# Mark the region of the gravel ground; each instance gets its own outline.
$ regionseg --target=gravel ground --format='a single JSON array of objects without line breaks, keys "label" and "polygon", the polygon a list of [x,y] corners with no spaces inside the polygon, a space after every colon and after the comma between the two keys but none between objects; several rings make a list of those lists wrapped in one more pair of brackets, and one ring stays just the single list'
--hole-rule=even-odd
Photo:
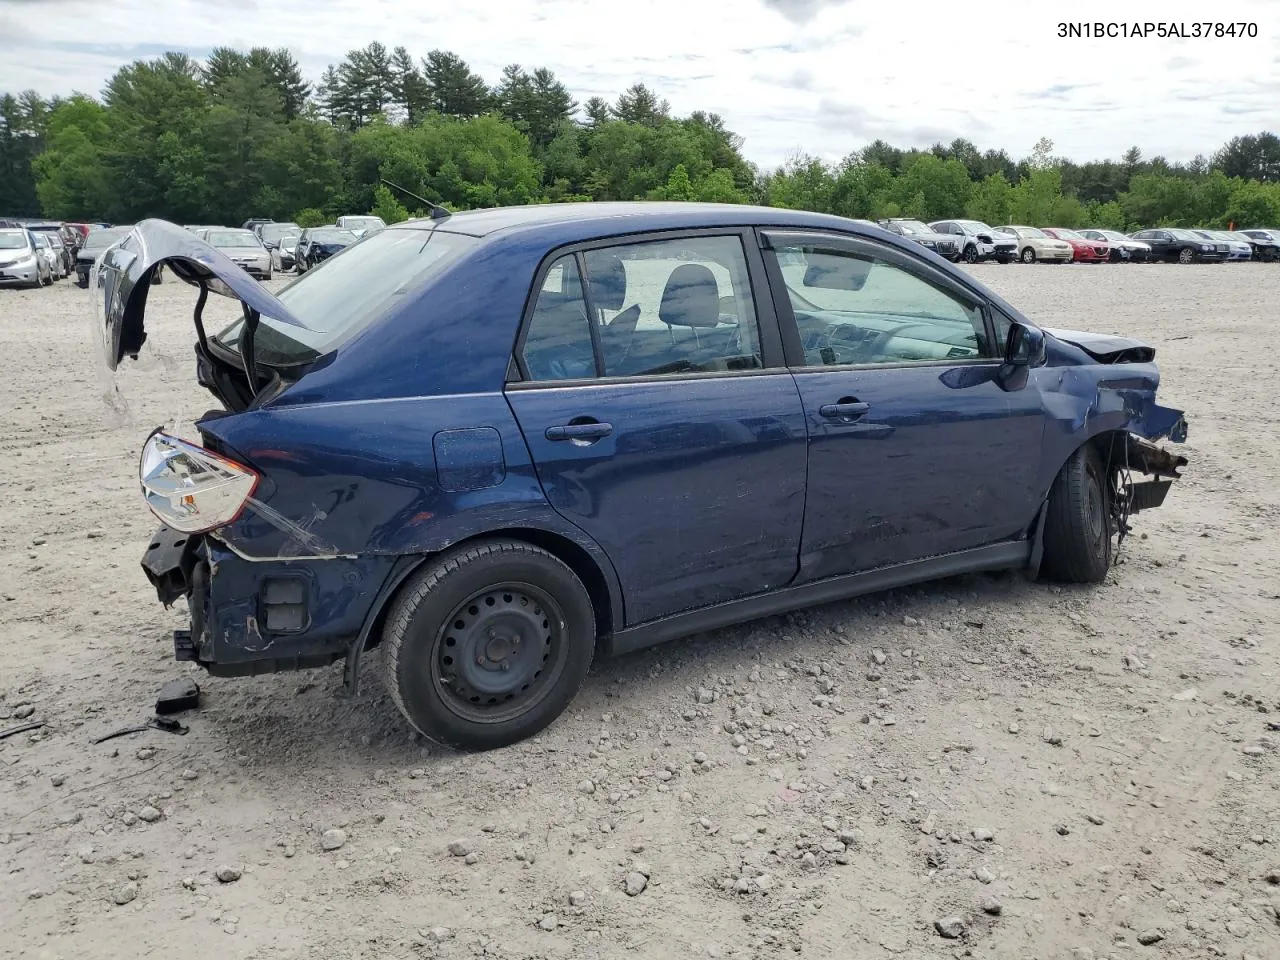
[{"label": "gravel ground", "polygon": [[168,358],[126,375],[127,416],[105,406],[89,348],[86,294],[67,282],[36,292],[0,291],[0,472],[5,500],[0,527],[0,729],[39,719],[44,727],[0,741],[0,957],[373,958],[728,957],[1273,958],[1280,956],[1280,735],[1268,726],[1280,720],[1280,566],[1273,540],[1280,501],[1277,361],[1262,352],[1280,295],[1280,266],[979,266],[974,271],[1044,324],[1132,333],[1158,346],[1165,402],[1188,410],[1191,465],[1162,510],[1140,516],[1108,583],[1092,590],[1033,584],[1016,575],[967,577],[757,622],[597,664],[573,709],[539,739],[483,756],[445,754],[415,739],[370,671],[356,700],[335,699],[341,668],[241,680],[198,678],[205,698],[183,738],[153,730],[93,746],[94,736],[147,719],[159,685],[187,669],[171,660],[170,633],[180,618],[160,608],[136,565],[154,524],[136,494],[136,453],[153,424],[179,411],[190,417],[209,405],[190,380],[188,309],[193,290],[171,280],[153,290],[153,339],[178,345]]}]

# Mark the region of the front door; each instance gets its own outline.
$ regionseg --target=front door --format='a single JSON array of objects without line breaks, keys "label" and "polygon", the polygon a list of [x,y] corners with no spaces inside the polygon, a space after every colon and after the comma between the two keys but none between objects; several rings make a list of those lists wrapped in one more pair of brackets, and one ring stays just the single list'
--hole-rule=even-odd
[{"label": "front door", "polygon": [[553,508],[596,540],[612,561],[623,590],[627,626],[787,585],[796,575],[804,505],[806,426],[794,379],[784,366],[771,304],[765,298],[766,334],[763,342],[741,234],[734,233],[601,246],[561,256],[539,275],[537,296],[516,352],[522,376],[506,393],[531,452],[541,484]]},{"label": "front door", "polygon": [[808,488],[801,551],[801,579],[815,579],[948,554],[1025,535],[1037,508],[1036,473],[1045,419],[1036,387],[1007,391],[996,381],[1002,351],[978,298],[949,276],[916,256],[872,242],[819,233],[766,233],[767,257],[788,356],[804,406],[810,435]]}]

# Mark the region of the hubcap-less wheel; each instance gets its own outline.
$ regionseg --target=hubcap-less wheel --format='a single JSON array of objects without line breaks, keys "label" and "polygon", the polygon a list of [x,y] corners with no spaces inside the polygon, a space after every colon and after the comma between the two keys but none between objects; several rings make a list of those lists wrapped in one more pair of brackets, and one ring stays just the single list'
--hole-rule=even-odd
[{"label": "hubcap-less wheel", "polygon": [[1189,264],[1193,262],[1194,258],[1194,252],[1189,248],[1184,248],[1179,252],[1178,259],[1181,264]]},{"label": "hubcap-less wheel", "polygon": [[971,245],[964,250],[963,257],[964,261],[971,264],[977,262],[978,256],[976,248]]},{"label": "hubcap-less wheel", "polygon": [[473,722],[501,722],[521,714],[542,699],[559,674],[565,648],[560,630],[565,618],[559,606],[547,593],[527,583],[504,583],[482,591],[458,606],[438,632],[431,669],[431,681],[446,706],[460,717]]},{"label": "hubcap-less wheel", "polygon": [[1035,252],[1031,247],[1027,247],[1022,251],[1021,258],[1022,262],[1027,264],[1034,263],[1036,258]]}]

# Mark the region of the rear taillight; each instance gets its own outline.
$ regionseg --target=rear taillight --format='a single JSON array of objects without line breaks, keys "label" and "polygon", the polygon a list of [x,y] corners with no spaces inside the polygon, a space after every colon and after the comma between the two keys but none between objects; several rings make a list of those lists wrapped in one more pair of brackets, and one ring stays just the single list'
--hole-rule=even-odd
[{"label": "rear taillight", "polygon": [[253,493],[259,478],[255,471],[204,448],[161,432],[156,432],[148,440],[143,450],[140,463],[140,481],[144,497],[151,511],[168,526],[185,533],[200,533],[223,526],[235,519]]}]

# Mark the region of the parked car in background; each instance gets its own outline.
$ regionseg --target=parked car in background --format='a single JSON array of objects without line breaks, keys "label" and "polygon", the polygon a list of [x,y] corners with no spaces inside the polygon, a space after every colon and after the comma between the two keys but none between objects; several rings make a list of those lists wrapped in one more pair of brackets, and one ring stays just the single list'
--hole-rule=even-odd
[{"label": "parked car in background", "polygon": [[109,228],[99,228],[90,231],[84,243],[77,252],[75,265],[77,284],[82,288],[88,288],[90,273],[97,259],[105,249],[128,234],[131,229],[129,225]]},{"label": "parked car in background", "polygon": [[1227,254],[1227,244],[1210,241],[1188,230],[1177,228],[1155,228],[1130,234],[1130,238],[1148,243],[1152,249],[1152,259],[1187,264],[1199,262],[1222,262]]},{"label": "parked car in background", "polygon": [[1023,263],[1046,262],[1070,262],[1073,257],[1072,248],[1067,242],[1051,237],[1035,227],[1018,225],[1007,225],[994,228],[997,232],[1014,237],[1017,242],[1017,256]]},{"label": "parked car in background", "polygon": [[1227,245],[1226,261],[1247,261],[1253,259],[1253,245],[1247,240],[1242,240],[1234,238],[1224,230],[1195,228],[1191,232],[1216,244],[1223,243]]},{"label": "parked car in background", "polygon": [[57,243],[51,244],[52,248],[62,262],[62,266],[59,272],[60,276],[67,276],[74,268],[73,250],[69,249],[66,242],[68,235],[74,232],[69,230],[67,225],[60,222],[43,221],[26,223],[26,229],[57,239]]},{"label": "parked car in background", "polygon": [[383,229],[387,226],[381,218],[373,215],[353,216],[350,215],[339,217],[334,225],[340,229],[349,230],[358,238],[363,236],[367,233]]},{"label": "parked car in background", "polygon": [[1106,262],[1111,259],[1111,246],[1106,241],[1090,240],[1070,229],[1046,227],[1042,231],[1054,239],[1066,242],[1072,249],[1072,262],[1084,262],[1099,263]]},{"label": "parked car in background", "polygon": [[1016,255],[1017,242],[1015,238],[997,232],[990,226],[980,221],[970,220],[950,220],[931,223],[929,227],[939,233],[950,235],[955,238],[960,250],[959,258],[969,263],[991,260],[1008,264]]},{"label": "parked car in background", "polygon": [[10,227],[0,227],[0,286],[25,286],[36,287],[53,282],[50,260],[37,245],[37,235],[20,226]]},{"label": "parked car in background", "polygon": [[952,262],[960,257],[960,247],[957,239],[954,235],[938,233],[919,220],[908,218],[887,218],[879,221],[876,225],[890,232],[904,237],[932,250]]},{"label": "parked car in background", "polygon": [[271,256],[273,269],[279,271],[292,270],[294,266],[294,251],[302,229],[294,222],[272,222],[259,226],[255,231]]},{"label": "parked car in background", "polygon": [[300,274],[305,272],[354,243],[359,239],[353,232],[332,226],[306,229],[302,231],[295,247],[295,271]]},{"label": "parked car in background", "polygon": [[1119,231],[1104,229],[1091,228],[1076,231],[1087,240],[1104,242],[1110,245],[1112,262],[1144,262],[1150,259],[1152,251],[1151,245],[1145,242],[1131,239]]},{"label": "parked car in background", "polygon": [[194,234],[198,235],[203,231],[214,229],[222,229],[217,225],[212,225],[205,224],[201,225],[185,225],[184,228]]},{"label": "parked car in background", "polygon": [[143,498],[160,522],[142,564],[162,603],[186,602],[190,628],[174,633],[174,655],[225,677],[322,666],[344,659],[351,690],[367,648],[377,646],[392,700],[425,738],[462,749],[494,749],[539,733],[571,703],[597,653],[618,653],[784,611],[964,572],[1017,568],[1078,584],[1103,582],[1133,513],[1161,506],[1186,460],[1155,441],[1186,439],[1184,414],[1158,404],[1155,348],[1128,337],[1042,328],[967,273],[882,230],[820,213],[722,204],[592,203],[499,208],[411,221],[377,232],[275,295],[176,226],[152,220],[103,261],[94,308],[106,365],[114,371],[144,343],[147,302],[131,293],[156,265],[244,300],[244,316],[196,344],[198,379],[226,409],[199,419],[189,440],[159,429],[146,440],[138,470]]},{"label": "parked car in background", "polygon": [[1274,261],[1280,257],[1280,230],[1249,229],[1235,232],[1239,235],[1246,238],[1253,244],[1257,258],[1266,261]]},{"label": "parked car in background", "polygon": [[242,223],[242,229],[255,230],[255,228],[263,224],[274,222],[271,218],[252,218]]},{"label": "parked car in background", "polygon": [[61,248],[54,245],[56,234],[52,235],[44,232],[29,231],[36,250],[39,255],[49,267],[51,281],[61,279],[66,275],[66,271]]},{"label": "parked car in background", "polygon": [[218,250],[234,263],[259,280],[272,280],[272,265],[271,256],[255,233],[250,229],[241,229],[221,227],[204,230],[198,235],[202,240]]}]

